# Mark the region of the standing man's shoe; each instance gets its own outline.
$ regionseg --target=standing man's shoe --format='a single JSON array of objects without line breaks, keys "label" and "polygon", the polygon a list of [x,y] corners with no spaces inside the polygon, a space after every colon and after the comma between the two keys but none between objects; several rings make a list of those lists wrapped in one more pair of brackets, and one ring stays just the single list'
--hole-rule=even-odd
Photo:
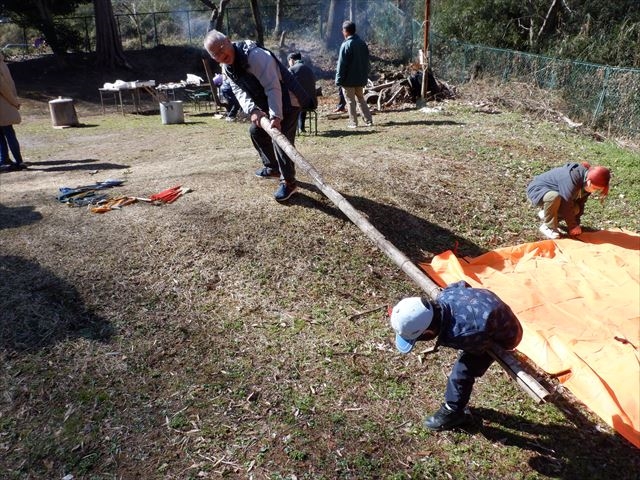
[{"label": "standing man's shoe", "polygon": [[282,180],[278,189],[274,195],[274,198],[279,202],[283,202],[289,199],[297,190],[297,185],[295,181],[289,182]]},{"label": "standing man's shoe", "polygon": [[467,419],[464,411],[458,412],[452,410],[445,404],[443,404],[438,411],[424,421],[425,428],[436,431],[448,430],[458,426],[466,422]]},{"label": "standing man's shoe", "polygon": [[266,179],[279,179],[280,177],[280,171],[276,169],[270,167],[266,167],[266,166],[259,169],[255,172],[256,177]]}]

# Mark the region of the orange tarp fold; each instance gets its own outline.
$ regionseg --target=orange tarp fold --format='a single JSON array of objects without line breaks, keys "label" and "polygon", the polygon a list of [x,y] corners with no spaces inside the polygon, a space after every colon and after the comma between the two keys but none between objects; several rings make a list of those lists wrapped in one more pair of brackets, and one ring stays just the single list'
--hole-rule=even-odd
[{"label": "orange tarp fold", "polygon": [[640,449],[640,259],[640,236],[631,232],[610,230],[584,233],[577,239],[548,240],[495,250],[474,258],[458,259],[450,250],[435,257],[430,264],[420,265],[432,279],[442,286],[463,279],[473,286],[491,289],[510,306],[523,325],[524,335],[518,350],[549,374],[557,377],[571,392],[619,433]]}]

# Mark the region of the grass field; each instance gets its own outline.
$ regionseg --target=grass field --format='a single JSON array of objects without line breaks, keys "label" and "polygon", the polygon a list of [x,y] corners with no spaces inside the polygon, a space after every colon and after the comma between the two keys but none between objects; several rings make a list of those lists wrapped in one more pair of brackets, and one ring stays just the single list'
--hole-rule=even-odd
[{"label": "grass field", "polygon": [[[439,407],[455,352],[444,349],[434,356],[396,354],[384,307],[419,291],[306,177],[300,175],[300,192],[285,206],[272,200],[277,184],[252,175],[259,163],[247,137],[247,123],[227,123],[204,112],[190,112],[185,125],[161,125],[159,115],[97,115],[94,110],[79,111],[82,128],[54,129],[41,104],[26,107],[24,123],[16,128],[30,169],[0,174],[0,316],[0,477],[11,479],[54,479],[71,473],[76,479],[192,478],[315,479],[543,479],[637,479],[640,474],[639,452],[563,392],[551,403],[536,405],[495,365],[477,384],[471,402],[474,423],[464,430],[433,434],[421,427],[422,418]],[[298,137],[296,145],[301,154],[379,230],[415,262],[455,247],[461,255],[476,255],[490,249],[539,239],[536,212],[526,201],[525,186],[535,174],[570,160],[610,166],[614,173],[609,200],[603,205],[590,200],[582,223],[588,227],[639,230],[640,152],[631,142],[597,140],[558,123],[506,110],[488,114],[464,97],[440,104],[441,110],[429,113],[413,109],[376,113],[373,128],[348,130],[344,119],[320,118],[319,135]],[[101,215],[56,202],[58,187],[89,184],[110,178],[125,179],[125,184],[108,192],[143,197],[178,184],[193,190],[171,205],[155,206],[139,203]]]}]

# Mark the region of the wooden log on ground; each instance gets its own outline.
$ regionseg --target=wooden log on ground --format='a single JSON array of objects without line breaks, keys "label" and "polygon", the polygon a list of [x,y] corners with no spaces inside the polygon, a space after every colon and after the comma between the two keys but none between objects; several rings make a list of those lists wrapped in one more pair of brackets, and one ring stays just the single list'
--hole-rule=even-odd
[{"label": "wooden log on ground", "polygon": [[[270,128],[270,122],[267,117],[263,117],[260,122],[261,126],[285,152],[295,164],[297,168],[305,173],[321,191],[328,198],[371,240],[410,278],[421,288],[430,299],[436,299],[440,291],[439,287],[403,253],[389,241],[357,210],[338,192],[326,183],[318,171],[303,157],[280,131]],[[491,353],[512,378],[516,379],[518,385],[537,402],[542,402],[551,394],[527,373],[519,362],[508,352],[497,349]]]}]

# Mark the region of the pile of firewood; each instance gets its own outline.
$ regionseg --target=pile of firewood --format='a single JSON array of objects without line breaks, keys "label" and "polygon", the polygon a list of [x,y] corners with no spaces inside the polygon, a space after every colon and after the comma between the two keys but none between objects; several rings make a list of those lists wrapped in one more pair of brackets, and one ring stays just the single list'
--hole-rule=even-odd
[{"label": "pile of firewood", "polygon": [[[407,75],[400,72],[395,72],[390,74],[386,73],[381,75],[376,85],[371,80],[365,89],[365,98],[369,104],[376,104],[379,111],[394,106],[410,103],[416,103],[421,96],[422,80],[422,72],[419,72]],[[444,82],[437,80],[431,71],[429,71],[427,91],[428,92],[426,100],[439,100],[455,97],[455,89]]]}]

